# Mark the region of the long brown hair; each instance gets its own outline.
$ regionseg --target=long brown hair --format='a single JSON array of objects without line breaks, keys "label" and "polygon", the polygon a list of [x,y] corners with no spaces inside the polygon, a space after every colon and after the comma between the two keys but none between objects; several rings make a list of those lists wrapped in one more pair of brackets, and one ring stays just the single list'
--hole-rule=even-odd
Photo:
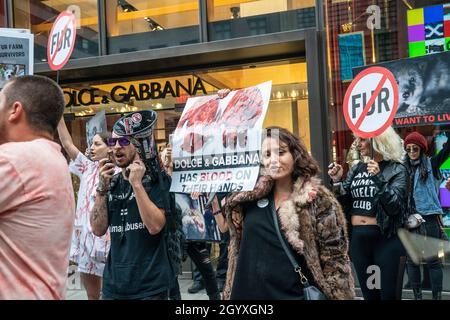
[{"label": "long brown hair", "polygon": [[264,138],[270,138],[268,137],[278,138],[280,142],[285,144],[288,146],[289,150],[293,157],[294,161],[294,169],[292,175],[294,181],[298,179],[299,177],[303,177],[307,180],[312,177],[318,174],[320,170],[316,160],[310,155],[301,139],[293,134],[289,131],[287,129],[276,126],[272,126],[267,128],[266,127]]}]

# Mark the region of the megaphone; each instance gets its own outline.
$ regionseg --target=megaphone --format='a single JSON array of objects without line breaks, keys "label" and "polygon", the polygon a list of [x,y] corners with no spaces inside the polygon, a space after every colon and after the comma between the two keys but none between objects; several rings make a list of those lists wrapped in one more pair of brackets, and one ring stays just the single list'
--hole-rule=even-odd
[{"label": "megaphone", "polygon": [[113,132],[119,136],[129,136],[131,141],[136,148],[141,158],[145,164],[152,180],[157,180],[161,166],[158,157],[156,145],[153,132],[157,119],[157,113],[152,110],[143,110],[141,111],[135,112],[128,114],[117,120],[113,127]]}]

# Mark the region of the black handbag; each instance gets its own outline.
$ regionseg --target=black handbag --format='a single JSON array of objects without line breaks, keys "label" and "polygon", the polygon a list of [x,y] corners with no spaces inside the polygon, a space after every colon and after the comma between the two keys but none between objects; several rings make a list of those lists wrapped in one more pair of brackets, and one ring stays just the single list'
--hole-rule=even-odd
[{"label": "black handbag", "polygon": [[324,293],[316,287],[310,284],[306,276],[302,272],[300,267],[295,259],[291,250],[287,245],[284,240],[281,234],[278,221],[277,214],[272,206],[272,212],[276,231],[278,237],[285,252],[294,268],[294,272],[298,273],[300,277],[300,281],[303,286],[303,290],[304,300],[327,300],[327,299]]}]

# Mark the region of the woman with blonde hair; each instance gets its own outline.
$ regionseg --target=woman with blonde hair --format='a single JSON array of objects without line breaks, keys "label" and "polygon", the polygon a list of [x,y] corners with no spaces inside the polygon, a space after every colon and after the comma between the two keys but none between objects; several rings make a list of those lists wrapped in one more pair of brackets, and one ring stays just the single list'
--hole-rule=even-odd
[{"label": "woman with blonde hair", "polygon": [[334,188],[351,224],[352,233],[350,245],[350,255],[356,271],[364,298],[368,300],[393,300],[401,298],[401,283],[403,272],[399,272],[400,268],[401,257],[405,256],[405,251],[397,235],[397,230],[405,223],[407,204],[407,169],[402,163],[402,158],[404,153],[401,139],[390,126],[385,132],[378,136],[373,138],[373,149],[369,139],[358,138],[357,146],[362,156],[369,156],[373,158],[366,163],[361,162],[351,168],[345,180],[341,181],[343,174],[343,169],[341,165],[337,164],[327,172],[334,182]]}]

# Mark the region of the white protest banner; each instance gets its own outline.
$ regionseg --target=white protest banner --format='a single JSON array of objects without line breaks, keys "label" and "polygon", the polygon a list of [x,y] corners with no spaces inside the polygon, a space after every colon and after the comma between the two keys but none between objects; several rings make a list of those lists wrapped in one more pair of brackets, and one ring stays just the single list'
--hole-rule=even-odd
[{"label": "white protest banner", "polygon": [[171,192],[189,193],[194,192],[223,192],[248,191],[253,189],[258,177],[260,162],[261,131],[270,98],[272,82],[270,81],[256,86],[234,91],[222,100],[216,95],[197,97],[188,99],[174,135],[172,143],[173,157],[173,170]]},{"label": "white protest banner", "polygon": [[33,74],[34,46],[34,35],[23,29],[1,28],[0,31],[0,90],[4,86],[7,81],[15,77]]}]

